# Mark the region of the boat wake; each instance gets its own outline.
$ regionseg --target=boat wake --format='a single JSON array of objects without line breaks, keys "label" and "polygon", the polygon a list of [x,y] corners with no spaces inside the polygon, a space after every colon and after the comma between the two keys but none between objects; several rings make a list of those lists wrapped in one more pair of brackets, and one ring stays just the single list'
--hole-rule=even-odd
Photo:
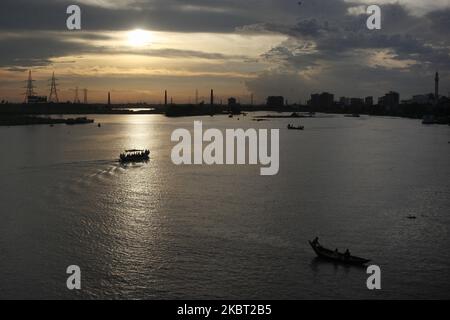
[{"label": "boat wake", "polygon": [[89,174],[89,179],[95,179],[104,180],[110,177],[116,176],[125,170],[126,169],[121,166],[117,164],[115,165],[110,165],[106,168],[101,168],[96,170],[96,172]]},{"label": "boat wake", "polygon": [[55,163],[42,165],[30,166],[23,166],[18,169],[26,170],[30,170],[37,169],[39,170],[44,169],[62,169],[70,167],[75,169],[76,168],[89,167],[97,165],[102,165],[111,164],[115,163],[115,161],[109,160],[88,160],[84,161],[79,161],[69,162]]}]

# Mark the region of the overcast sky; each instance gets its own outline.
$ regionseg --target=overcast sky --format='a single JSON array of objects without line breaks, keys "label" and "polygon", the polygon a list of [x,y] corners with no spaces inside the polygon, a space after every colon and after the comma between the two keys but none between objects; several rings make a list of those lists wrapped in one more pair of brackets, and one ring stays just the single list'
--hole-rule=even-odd
[{"label": "overcast sky", "polygon": [[[54,70],[59,81],[61,100],[73,100],[75,87],[88,88],[90,101],[106,101],[107,92],[111,90],[114,102],[130,102],[143,101],[155,103],[161,101],[164,89],[168,89],[175,102],[194,101],[196,88],[206,98],[212,87],[220,98],[235,96],[245,103],[252,92],[258,101],[263,101],[267,95],[284,95],[290,102],[305,101],[312,92],[330,91],[339,96],[362,97],[370,95],[377,97],[390,90],[399,91],[403,100],[414,94],[434,92],[434,73],[439,70],[441,77],[441,93],[447,95],[450,89],[450,0],[375,0],[302,0],[301,5],[295,0],[86,0],[75,1],[53,0],[0,0],[0,100],[21,101],[27,70],[32,70],[39,94],[48,95],[48,80]],[[371,31],[366,28],[365,7],[369,4],[380,4],[382,11],[382,30]],[[82,9],[82,31],[68,31],[66,27],[66,7],[77,3]]]}]

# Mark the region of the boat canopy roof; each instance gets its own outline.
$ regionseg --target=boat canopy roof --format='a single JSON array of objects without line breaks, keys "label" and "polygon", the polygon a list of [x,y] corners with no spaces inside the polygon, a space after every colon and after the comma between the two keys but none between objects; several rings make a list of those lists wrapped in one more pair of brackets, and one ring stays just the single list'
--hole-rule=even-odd
[{"label": "boat canopy roof", "polygon": [[126,150],[124,151],[128,153],[137,152],[145,152],[145,150],[137,149],[132,149],[128,150]]}]

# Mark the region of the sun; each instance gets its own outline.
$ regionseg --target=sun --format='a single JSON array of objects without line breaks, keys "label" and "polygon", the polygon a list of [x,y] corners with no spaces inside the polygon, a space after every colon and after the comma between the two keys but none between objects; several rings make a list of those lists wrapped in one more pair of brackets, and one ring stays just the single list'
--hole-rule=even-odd
[{"label": "sun", "polygon": [[142,47],[147,45],[151,43],[152,39],[152,34],[151,32],[139,29],[134,29],[136,30],[129,31],[127,35],[129,45],[135,47]]}]

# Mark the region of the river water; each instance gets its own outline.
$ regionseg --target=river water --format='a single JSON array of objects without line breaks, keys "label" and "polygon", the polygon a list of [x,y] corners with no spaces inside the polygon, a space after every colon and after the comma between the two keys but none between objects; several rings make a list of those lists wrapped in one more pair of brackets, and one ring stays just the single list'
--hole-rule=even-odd
[{"label": "river water", "polygon": [[[103,125],[0,127],[0,298],[132,299],[383,299],[450,298],[450,126],[423,126],[416,120],[376,117],[347,118],[340,116],[320,115],[315,119],[252,121],[252,115],[238,119],[224,116],[170,119],[157,115],[123,115],[92,116]],[[203,120],[204,127],[225,128],[280,128],[280,170],[277,176],[260,176],[259,166],[174,166],[170,160],[171,134],[177,128],[193,129],[193,120]],[[323,245],[342,250],[349,248],[353,254],[369,258],[382,269],[382,291],[369,291],[366,286],[367,273],[364,268],[348,267],[318,260],[306,242],[318,235]],[[150,163],[122,167],[115,160],[122,151],[131,148],[149,148],[153,154]],[[82,291],[69,291],[66,287],[66,267],[77,264],[82,269]],[[288,123],[305,125],[306,131],[289,131],[285,129]],[[406,219],[410,215],[417,216],[415,220]]]}]

